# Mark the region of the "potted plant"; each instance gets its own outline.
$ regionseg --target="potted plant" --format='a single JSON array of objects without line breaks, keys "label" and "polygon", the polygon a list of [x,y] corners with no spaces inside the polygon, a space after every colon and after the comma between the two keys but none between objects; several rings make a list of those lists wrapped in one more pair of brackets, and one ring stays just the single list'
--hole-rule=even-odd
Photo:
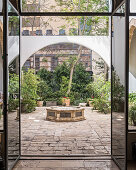
[{"label": "potted plant", "polygon": [[92,95],[92,97],[88,99],[88,103],[90,107],[93,107],[93,101],[94,97]]},{"label": "potted plant", "polygon": [[37,100],[37,106],[39,107],[43,107],[43,102],[42,97],[39,97]]},{"label": "potted plant", "polygon": [[70,98],[68,97],[63,97],[62,100],[62,105],[65,106],[70,106]]},{"label": "potted plant", "polygon": [[131,122],[135,127],[136,125],[136,104],[130,108],[129,113],[129,118]]}]

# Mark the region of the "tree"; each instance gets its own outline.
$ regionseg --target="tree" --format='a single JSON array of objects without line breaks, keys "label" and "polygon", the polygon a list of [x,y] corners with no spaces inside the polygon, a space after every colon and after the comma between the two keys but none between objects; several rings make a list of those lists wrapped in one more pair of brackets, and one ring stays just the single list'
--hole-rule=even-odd
[{"label": "tree", "polygon": [[39,70],[37,74],[41,79],[41,80],[45,81],[48,85],[49,86],[51,86],[52,74],[53,73],[49,71],[44,68],[43,68]]},{"label": "tree", "polygon": [[74,91],[80,93],[84,93],[86,92],[86,88],[87,84],[89,84],[91,81],[91,77],[90,73],[88,73],[85,69],[85,68],[82,63],[80,63],[76,65],[75,70],[73,76],[72,91]]},{"label": "tree", "polygon": [[38,95],[37,97],[37,89],[38,83],[37,76],[35,75],[33,70],[31,69],[32,70],[27,70],[29,71],[23,74],[25,75],[22,75],[22,82],[21,95],[23,100],[33,100],[37,99]]},{"label": "tree", "polygon": [[[101,12],[106,11],[108,10],[107,5],[105,0],[90,0],[86,1],[82,0],[69,0],[65,1],[61,0],[56,0],[57,4],[61,7],[62,11],[68,12],[67,11],[81,12],[81,11],[85,12],[90,11]],[[64,18],[67,22],[73,26],[76,24],[78,25],[78,34],[79,36],[88,35],[93,32],[93,29],[92,29],[94,26],[95,35],[96,35],[100,32],[107,32],[107,29],[100,28],[102,27],[98,24],[101,23],[102,17],[92,17],[84,16],[80,17],[64,17]],[[70,93],[72,83],[73,75],[75,67],[79,61],[82,53],[82,46],[79,46],[78,53],[79,54],[75,57],[74,55],[73,61],[71,64],[70,77],[67,94],[68,96]],[[106,24],[107,24],[106,28],[107,28],[108,24],[108,19],[109,18],[105,17],[103,19],[106,19]],[[77,23],[75,22],[76,20],[77,18]]]},{"label": "tree", "polygon": [[[31,28],[32,34],[33,36],[34,34],[34,29],[35,27],[39,27],[43,25],[46,27],[48,24],[48,20],[47,22],[43,22],[45,21],[41,19],[43,18],[41,17],[34,16],[31,16],[27,17],[23,17],[23,26],[27,26],[25,27],[29,26]],[[32,0],[22,0],[22,7],[23,11],[28,12],[40,12],[41,7],[46,5],[44,3],[44,1],[42,4],[40,0],[39,1],[35,0],[31,1]],[[43,21],[41,23],[40,20],[41,20]]]},{"label": "tree", "polygon": [[10,16],[9,19],[9,31],[11,36],[14,36],[19,35],[19,17],[17,16]]},{"label": "tree", "polygon": [[[86,0],[88,1],[82,0],[66,0],[68,1],[60,0],[54,0],[54,4],[48,0],[44,0],[42,1],[38,1],[38,10],[47,11],[52,11],[53,8],[54,10],[56,6],[59,7],[59,10],[65,12],[71,11],[72,12],[105,12],[103,11],[108,12],[108,9],[107,0]],[[80,16],[75,16],[71,17],[65,16],[60,18],[62,19],[60,20],[64,20],[66,24],[67,23],[76,29],[77,27],[77,35],[81,36],[86,35],[106,35],[108,32],[108,17],[102,17],[94,16],[96,17]],[[79,46],[78,51],[78,55],[77,55],[73,57],[73,61],[71,64],[71,68],[69,77],[69,79],[70,77],[68,86],[67,95],[69,95],[71,90],[73,75],[75,67],[79,61],[81,57],[83,47],[81,46]],[[63,23],[63,24],[59,27],[63,29],[67,26]],[[46,25],[50,25],[49,24],[48,22],[52,19],[51,16],[47,22],[46,20]],[[34,0],[32,4],[34,5]],[[36,0],[35,3],[37,2]]]},{"label": "tree", "polygon": [[9,74],[9,91],[8,89],[9,94],[12,94],[10,95],[15,94],[19,94],[19,76],[15,74]]},{"label": "tree", "polygon": [[63,76],[67,78],[68,79],[69,79],[69,75],[70,71],[69,66],[66,62],[63,62],[63,64],[57,66],[53,74],[54,81],[54,85],[55,85],[57,90],[60,90],[61,85],[62,81],[62,78]]}]

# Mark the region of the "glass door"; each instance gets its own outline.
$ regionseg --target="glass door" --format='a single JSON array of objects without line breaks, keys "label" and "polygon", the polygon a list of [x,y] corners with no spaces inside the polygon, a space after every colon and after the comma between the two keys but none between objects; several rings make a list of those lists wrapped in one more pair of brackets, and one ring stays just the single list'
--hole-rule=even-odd
[{"label": "glass door", "polygon": [[112,16],[112,156],[114,160],[122,170],[124,170],[126,166],[126,158],[125,160],[126,154],[126,124],[125,101],[125,90],[126,86],[125,73],[125,16],[123,15],[125,10],[125,5],[122,5],[118,10],[114,16]]},{"label": "glass door", "polygon": [[20,82],[20,64],[19,45],[19,32],[20,34],[19,27],[19,17],[16,10],[13,7],[9,2],[8,7],[8,53],[8,81],[7,79],[8,87],[8,111],[7,115],[8,123],[8,168],[11,169],[14,165],[17,160],[18,160],[20,153],[20,128]]}]

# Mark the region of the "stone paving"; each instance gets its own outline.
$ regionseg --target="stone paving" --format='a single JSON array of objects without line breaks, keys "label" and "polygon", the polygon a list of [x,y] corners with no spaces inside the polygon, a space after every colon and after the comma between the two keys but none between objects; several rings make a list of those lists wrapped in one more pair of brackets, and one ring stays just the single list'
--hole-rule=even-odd
[{"label": "stone paving", "polygon": [[113,161],[109,160],[76,160],[30,160],[20,160],[14,169],[15,170],[119,170],[118,168]]},{"label": "stone paving", "polygon": [[22,155],[96,155],[110,155],[110,145],[111,123],[110,114],[105,115],[96,111],[92,111],[90,107],[85,107],[85,116],[86,120],[81,121],[77,122],[53,122],[45,120],[46,116],[46,106],[41,108],[37,108],[33,113],[25,114],[21,114],[21,122],[22,126],[21,130],[22,136],[22,140],[21,144],[22,148]]}]

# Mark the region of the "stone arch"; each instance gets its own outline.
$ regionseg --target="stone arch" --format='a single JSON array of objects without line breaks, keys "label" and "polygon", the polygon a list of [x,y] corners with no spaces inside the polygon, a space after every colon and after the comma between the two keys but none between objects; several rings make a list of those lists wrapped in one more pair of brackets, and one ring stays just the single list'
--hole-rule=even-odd
[{"label": "stone arch", "polygon": [[[79,48],[80,44],[74,43],[69,43],[71,42],[68,43],[57,43],[46,46],[40,49],[36,52],[31,55],[30,57],[35,55],[33,54],[41,54],[43,50],[43,48],[44,48],[46,52],[46,47],[48,49],[50,47],[58,45],[61,45],[61,50],[63,47],[62,48],[63,44],[64,44],[64,46],[73,44],[78,46]],[[92,63],[94,59],[98,59],[97,60],[101,58],[103,58],[95,51],[93,51],[93,50],[86,47],[82,45],[82,47],[86,50],[87,50],[91,51],[92,57]],[[49,67],[50,66],[48,62],[46,63],[46,67]],[[105,66],[107,66],[107,70],[109,67],[109,65],[108,67],[106,63],[104,60]],[[39,53],[40,50],[41,53]],[[82,59],[84,58],[83,56]],[[85,63],[85,60],[84,61]],[[94,68],[93,69],[94,71]]]},{"label": "stone arch", "polygon": [[21,44],[21,66],[23,66],[26,60],[32,55],[36,52],[43,48],[48,46],[51,45],[59,43],[72,43],[84,46],[85,47],[90,49],[95,52],[100,56],[103,58],[103,59],[107,64],[110,68],[110,37],[102,36],[104,37],[98,36],[91,36],[93,37],[87,36],[50,36],[41,36],[37,37],[31,36],[23,36],[21,39],[22,43]]},{"label": "stone arch", "polygon": [[130,28],[129,43],[129,48],[130,46],[129,55],[129,86],[130,92],[132,92],[136,90],[135,83],[136,85],[136,67],[135,69],[136,61],[136,47],[135,49],[136,41],[136,19],[132,19],[130,22]]},{"label": "stone arch", "polygon": [[136,19],[132,18],[134,19],[131,19],[129,26],[129,48],[131,45],[131,43],[134,31],[136,28]]}]

